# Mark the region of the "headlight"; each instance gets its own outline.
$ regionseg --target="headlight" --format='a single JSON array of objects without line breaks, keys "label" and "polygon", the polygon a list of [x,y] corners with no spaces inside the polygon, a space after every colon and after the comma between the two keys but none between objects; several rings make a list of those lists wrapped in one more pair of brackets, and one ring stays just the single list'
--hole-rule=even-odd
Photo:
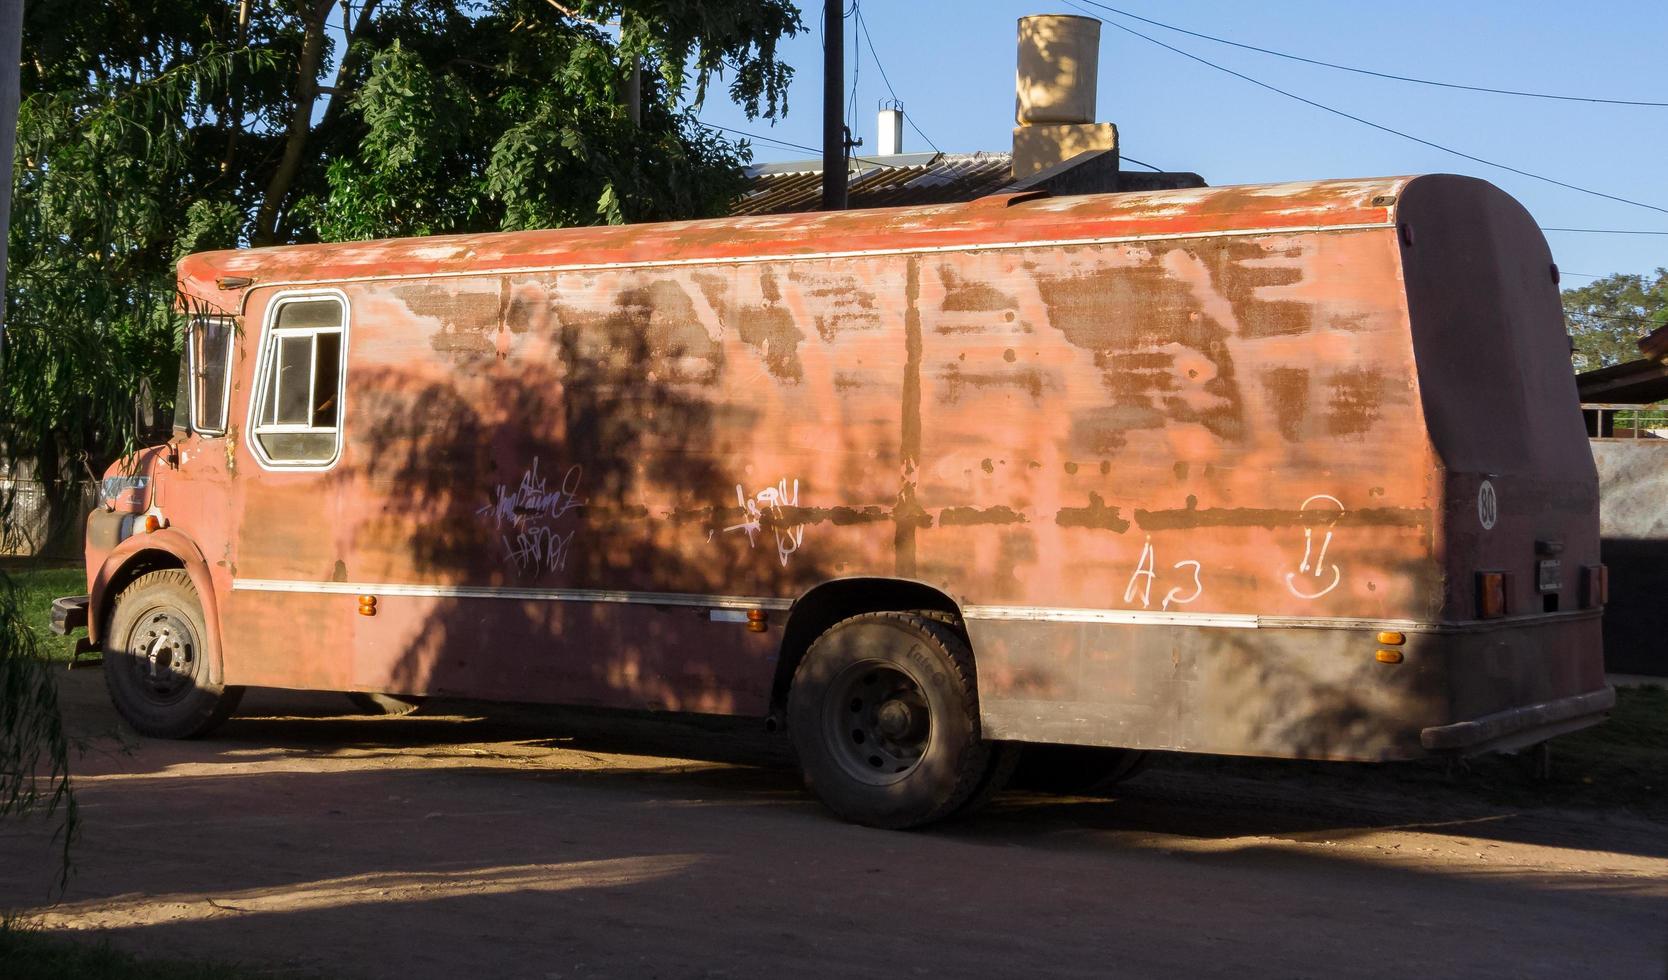
[{"label": "headlight", "polygon": [[145,476],[110,476],[103,479],[100,492],[100,504],[114,511],[136,514],[144,512],[149,507],[148,494],[149,477]]}]

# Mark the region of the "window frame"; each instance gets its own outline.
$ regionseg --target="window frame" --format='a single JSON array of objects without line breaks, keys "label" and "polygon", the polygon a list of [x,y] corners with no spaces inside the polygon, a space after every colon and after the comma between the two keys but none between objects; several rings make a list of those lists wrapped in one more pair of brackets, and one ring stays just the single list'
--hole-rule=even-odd
[{"label": "window frame", "polygon": [[[233,367],[238,337],[241,332],[237,317],[229,314],[193,314],[190,318],[185,348],[188,413],[187,420],[190,430],[206,437],[221,437],[227,434],[231,419],[231,397]],[[196,352],[199,345],[194,338],[200,322],[207,320],[224,321],[231,333],[226,346],[226,360],[223,377],[220,426],[215,428],[202,425],[197,393],[199,372]]]},{"label": "window frame", "polygon": [[[256,359],[256,372],[247,413],[245,442],[256,461],[264,470],[330,470],[340,459],[344,442],[351,306],[345,293],[339,289],[298,289],[277,293],[267,302]],[[309,389],[308,412],[312,411],[316,368],[317,336],[322,333],[337,333],[340,339],[336,400],[338,421],[333,428],[291,423],[264,423],[260,416],[271,382],[271,371],[283,339],[293,337],[311,337],[312,357],[309,361]],[[259,434],[321,433],[334,432],[333,448],[328,457],[313,459],[272,459],[258,438]],[[334,300],[341,309],[340,328],[314,327],[280,328],[276,326],[280,310],[289,303]]]}]

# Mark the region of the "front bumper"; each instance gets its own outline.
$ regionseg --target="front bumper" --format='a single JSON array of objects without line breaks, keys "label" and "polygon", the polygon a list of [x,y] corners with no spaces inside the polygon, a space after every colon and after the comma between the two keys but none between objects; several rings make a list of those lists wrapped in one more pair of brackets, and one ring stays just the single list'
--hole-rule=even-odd
[{"label": "front bumper", "polygon": [[51,627],[53,633],[60,635],[68,635],[71,631],[86,627],[88,623],[88,612],[90,597],[86,595],[62,597],[55,599],[52,606]]},{"label": "front bumper", "polygon": [[1597,723],[1615,704],[1616,696],[1613,688],[1607,686],[1595,691],[1509,709],[1471,720],[1421,729],[1420,742],[1424,748],[1433,751],[1470,753],[1518,748]]}]

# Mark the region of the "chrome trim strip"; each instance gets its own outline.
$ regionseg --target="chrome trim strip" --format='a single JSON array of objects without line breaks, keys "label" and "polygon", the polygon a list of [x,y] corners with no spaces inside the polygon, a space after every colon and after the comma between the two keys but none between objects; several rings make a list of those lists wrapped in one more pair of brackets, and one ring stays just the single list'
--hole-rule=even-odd
[{"label": "chrome trim strip", "polygon": [[[1300,629],[1387,630],[1426,634],[1484,633],[1517,626],[1590,619],[1602,615],[1602,610],[1582,610],[1450,623],[1351,617],[1304,617],[1243,614],[968,604],[961,608],[967,620],[1179,626],[1237,629]],[[748,596],[642,592],[610,590],[343,582],[234,578],[232,590],[290,593],[496,599],[567,602],[584,602],[742,610],[759,609],[783,611],[791,609],[794,599]]]},{"label": "chrome trim strip", "polygon": [[1252,615],[1172,612],[1166,611],[1089,609],[1075,608],[978,605],[967,605],[962,608],[964,617],[971,620],[1094,623],[1204,626],[1243,629],[1259,628],[1259,617]]},{"label": "chrome trim strip", "polygon": [[788,610],[793,600],[758,597],[577,589],[559,589],[351,582],[311,582],[307,581],[236,578],[232,584],[232,590],[292,593],[529,600],[535,601],[590,602],[711,608]]}]

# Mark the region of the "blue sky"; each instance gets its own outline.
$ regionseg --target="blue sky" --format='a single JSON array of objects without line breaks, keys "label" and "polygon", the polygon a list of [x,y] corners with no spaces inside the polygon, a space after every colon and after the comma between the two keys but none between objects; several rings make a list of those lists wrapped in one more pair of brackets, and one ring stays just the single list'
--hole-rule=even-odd
[{"label": "blue sky", "polygon": [[[1407,1],[1392,5],[1298,0],[1271,2],[1104,0],[1120,9],[1195,31],[1303,56],[1396,74],[1484,86],[1588,97],[1668,102],[1668,4],[1658,0],[1583,3]],[[1097,115],[1118,125],[1125,154],[1164,168],[1199,172],[1211,185],[1428,172],[1459,172],[1489,179],[1522,201],[1545,227],[1668,230],[1668,213],[1605,200],[1457,157],[1300,104],[1114,29],[1103,26]],[[1301,96],[1464,152],[1582,187],[1668,209],[1668,108],[1550,101],[1442,89],[1344,73],[1216,44],[1133,21],[1121,21],[1142,33]],[[859,0],[880,63],[913,122],[944,151],[1005,150],[1011,143],[1016,18],[1029,13],[1083,13],[1068,3],[995,0]],[[784,43],[782,54],[796,69],[788,116],[775,124],[750,120],[715,91],[700,115],[709,122],[814,148],[820,141],[821,67],[820,4],[801,2],[808,31]],[[1610,272],[1646,272],[1668,264],[1668,236],[1547,233],[1567,286]],[[847,87],[860,48],[852,129],[873,148],[877,101],[890,95],[866,40],[854,45],[847,18]],[[811,154],[758,142],[756,161],[803,159]],[[929,149],[914,131],[905,130],[905,151]],[[1087,6],[1109,23],[1119,17]]]}]

